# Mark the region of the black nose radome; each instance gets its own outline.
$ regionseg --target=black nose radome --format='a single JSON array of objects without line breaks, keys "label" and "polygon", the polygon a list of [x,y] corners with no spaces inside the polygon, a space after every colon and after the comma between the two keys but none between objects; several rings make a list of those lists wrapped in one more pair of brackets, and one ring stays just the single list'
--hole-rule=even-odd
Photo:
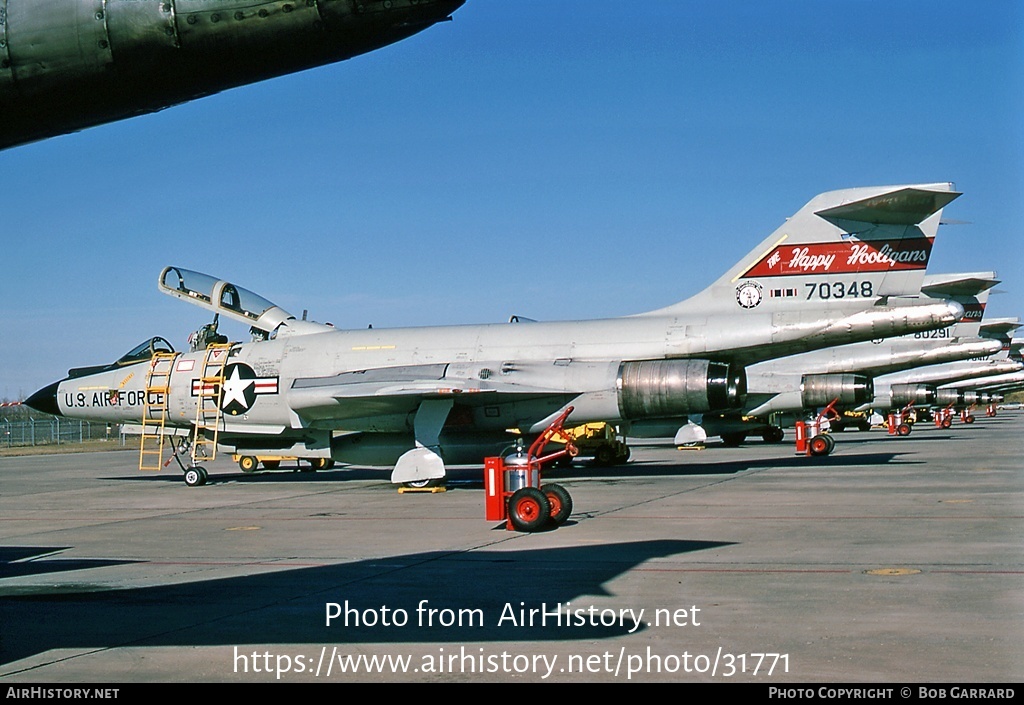
[{"label": "black nose radome", "polygon": [[59,382],[55,382],[37,391],[24,401],[24,404],[38,411],[53,415],[62,416],[57,403],[57,394]]}]

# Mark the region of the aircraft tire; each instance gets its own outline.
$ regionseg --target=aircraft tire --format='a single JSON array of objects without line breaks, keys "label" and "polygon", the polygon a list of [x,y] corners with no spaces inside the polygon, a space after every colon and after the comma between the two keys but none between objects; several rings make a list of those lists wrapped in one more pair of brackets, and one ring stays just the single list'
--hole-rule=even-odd
[{"label": "aircraft tire", "polygon": [[203,469],[199,467],[191,467],[186,469],[184,477],[186,485],[191,487],[204,485],[207,479],[207,475]]},{"label": "aircraft tire", "polygon": [[508,507],[508,513],[509,521],[516,530],[529,533],[539,531],[551,520],[551,507],[546,495],[540,489],[533,487],[525,487],[516,491],[509,500]]},{"label": "aircraft tire", "polygon": [[779,443],[783,441],[785,436],[785,432],[781,427],[775,426],[771,426],[764,430],[761,435],[763,442],[768,443]]},{"label": "aircraft tire", "polygon": [[259,463],[254,456],[241,456],[238,461],[238,464],[243,473],[254,473],[258,468]]},{"label": "aircraft tire", "polygon": [[444,478],[434,478],[430,479],[416,480],[404,482],[402,484],[405,488],[415,489],[423,489],[441,486],[444,482]]},{"label": "aircraft tire", "polygon": [[616,464],[622,464],[627,463],[631,456],[631,450],[627,445],[623,445],[616,456]]},{"label": "aircraft tire", "polygon": [[551,484],[542,485],[540,489],[546,496],[550,505],[550,521],[555,526],[560,526],[568,519],[572,512],[573,504],[571,496],[565,488],[558,484],[550,483]]},{"label": "aircraft tire", "polygon": [[829,454],[830,448],[829,438],[824,434],[819,434],[810,439],[808,447],[812,456],[825,456]]},{"label": "aircraft tire", "polygon": [[910,425],[906,423],[902,423],[897,426],[896,433],[900,436],[909,436],[912,429]]},{"label": "aircraft tire", "polygon": [[263,466],[267,469],[273,470],[279,468],[280,464],[280,460],[263,460]]}]

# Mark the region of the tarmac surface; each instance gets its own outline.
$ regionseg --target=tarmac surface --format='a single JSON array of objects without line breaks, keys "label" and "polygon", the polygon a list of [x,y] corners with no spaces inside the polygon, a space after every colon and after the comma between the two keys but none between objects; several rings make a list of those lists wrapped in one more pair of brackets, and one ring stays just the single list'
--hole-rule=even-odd
[{"label": "tarmac surface", "polygon": [[209,464],[210,484],[189,489],[178,471],[139,472],[134,451],[0,458],[0,683],[273,682],[504,682],[1013,683],[1024,679],[1024,411],[1003,413],[944,431],[921,423],[908,438],[888,438],[884,431],[836,433],[837,448],[830,458],[797,457],[790,442],[690,451],[636,445],[628,465],[601,469],[583,461],[545,476],[570,490],[576,507],[568,523],[555,530],[523,535],[486,520],[480,469],[457,469],[445,494],[398,494],[381,469],[242,474],[226,455]]}]

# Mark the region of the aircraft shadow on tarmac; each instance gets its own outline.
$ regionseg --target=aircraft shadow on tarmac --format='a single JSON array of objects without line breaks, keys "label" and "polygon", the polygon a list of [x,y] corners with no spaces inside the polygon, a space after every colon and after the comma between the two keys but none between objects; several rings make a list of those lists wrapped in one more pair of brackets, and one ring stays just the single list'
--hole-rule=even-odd
[{"label": "aircraft shadow on tarmac", "polygon": [[[680,452],[680,462],[668,462],[664,460],[636,461],[614,466],[601,466],[587,460],[577,460],[572,466],[547,468],[544,473],[545,479],[604,479],[626,475],[633,477],[653,477],[733,475],[747,471],[771,468],[792,469],[870,465],[917,462],[901,456],[908,453],[885,452],[842,454],[813,458],[784,451],[776,457],[739,459],[725,458],[713,448],[706,451]],[[321,472],[291,472],[283,470],[248,474],[237,472],[221,472],[211,468],[207,485],[228,483],[297,483],[316,482],[321,483],[374,480],[389,483],[389,470],[358,467],[343,467]],[[483,487],[482,468],[454,466],[448,469],[448,489],[479,489]],[[107,479],[115,481],[146,481],[184,483],[182,473],[169,471],[158,474],[126,475]],[[904,437],[892,442],[902,443],[913,437]],[[198,488],[189,491],[203,491]]]},{"label": "aircraft shadow on tarmac", "polygon": [[43,559],[48,556],[68,549],[70,547],[18,547],[0,546],[0,579],[7,578],[86,569],[100,567],[122,565],[140,562],[133,560],[91,559]]},{"label": "aircraft shadow on tarmac", "polygon": [[[586,609],[593,603],[585,597],[610,595],[604,585],[648,560],[733,545],[728,542],[672,540],[654,540],[612,544],[512,551],[428,552],[172,585],[122,589],[88,588],[77,575],[78,592],[39,586],[35,594],[0,597],[0,663],[10,663],[52,649],[88,649],[133,646],[229,646],[251,644],[318,644],[515,642],[611,638],[627,633],[634,625],[525,625],[500,620],[509,605],[518,620],[521,608],[540,608],[543,602],[549,611],[570,601],[571,608]],[[326,604],[337,603],[344,608],[346,601],[365,618],[372,615],[379,624],[344,627],[343,617],[326,626]],[[440,626],[441,612],[435,613],[433,625],[419,624],[417,608],[424,599],[426,607],[462,616],[463,625]],[[623,604],[617,608],[674,608],[689,606]],[[407,611],[408,624],[395,625],[398,609]],[[392,625],[380,625],[384,606],[390,610]]]},{"label": "aircraft shadow on tarmac", "polygon": [[668,464],[663,461],[641,461],[613,467],[557,468],[545,474],[546,479],[594,478],[599,479],[628,476],[633,477],[665,477],[676,476],[733,475],[752,470],[771,469],[806,469],[835,468],[898,463],[902,464],[917,462],[899,457],[905,453],[863,453],[810,458],[805,456],[785,455],[777,457],[749,459],[725,458],[721,456],[716,460],[714,450],[700,452],[699,460],[689,463],[674,463]]}]

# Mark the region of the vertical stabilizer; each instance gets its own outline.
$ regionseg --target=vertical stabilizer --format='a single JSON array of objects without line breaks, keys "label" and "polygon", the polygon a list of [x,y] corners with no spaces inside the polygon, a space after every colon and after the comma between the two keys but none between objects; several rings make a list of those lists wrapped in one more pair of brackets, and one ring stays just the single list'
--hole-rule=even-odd
[{"label": "vertical stabilizer", "polygon": [[816,196],[707,289],[695,297],[653,313],[701,312],[786,311],[807,308],[859,309],[889,297],[919,296],[943,208],[960,195],[949,182],[931,184],[857,188],[827,192]]}]

